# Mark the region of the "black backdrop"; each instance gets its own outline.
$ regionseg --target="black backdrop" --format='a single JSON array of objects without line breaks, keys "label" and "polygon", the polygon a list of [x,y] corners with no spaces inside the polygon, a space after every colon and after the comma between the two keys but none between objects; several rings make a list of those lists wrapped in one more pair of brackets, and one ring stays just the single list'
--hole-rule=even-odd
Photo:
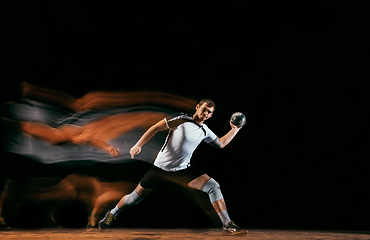
[{"label": "black backdrop", "polygon": [[[245,113],[249,123],[226,149],[218,150],[202,144],[193,156],[193,164],[203,169],[220,183],[232,218],[242,227],[315,228],[341,228],[368,229],[370,211],[368,206],[369,176],[368,170],[369,140],[368,122],[366,116],[368,88],[364,87],[369,77],[368,37],[369,33],[368,2],[364,1],[186,1],[6,1],[0,3],[2,25],[1,72],[1,101],[17,100],[19,96],[19,83],[25,81],[38,85],[64,91],[76,97],[93,90],[130,90],[141,89],[165,91],[198,99],[211,97],[217,104],[216,115],[206,124],[220,136],[229,130],[228,119],[235,110]],[[180,205],[170,200],[169,209],[156,209],[160,196],[172,193],[161,192],[146,203],[161,220],[147,223],[148,227],[167,226],[163,222],[172,222],[168,226],[176,227],[176,219],[186,213],[183,209],[190,208],[185,202]]]}]

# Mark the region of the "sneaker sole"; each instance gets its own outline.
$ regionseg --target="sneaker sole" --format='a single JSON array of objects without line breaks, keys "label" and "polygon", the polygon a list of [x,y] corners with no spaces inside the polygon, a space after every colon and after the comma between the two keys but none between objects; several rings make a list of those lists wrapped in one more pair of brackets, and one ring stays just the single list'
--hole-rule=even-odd
[{"label": "sneaker sole", "polygon": [[224,229],[221,235],[228,236],[235,236],[239,237],[248,235],[248,231],[247,230],[243,230],[233,233],[229,232],[225,230]]}]

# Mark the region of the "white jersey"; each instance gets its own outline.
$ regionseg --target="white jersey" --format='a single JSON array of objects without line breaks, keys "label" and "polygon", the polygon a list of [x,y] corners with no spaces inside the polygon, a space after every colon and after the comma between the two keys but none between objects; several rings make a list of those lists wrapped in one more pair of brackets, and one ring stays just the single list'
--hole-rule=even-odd
[{"label": "white jersey", "polygon": [[170,130],[168,134],[165,142],[162,148],[158,154],[154,162],[154,165],[166,171],[178,171],[186,168],[190,166],[190,160],[194,151],[199,144],[203,141],[207,143],[214,141],[217,137],[205,124],[199,125],[193,121],[192,117],[184,114],[180,114],[180,115],[169,117],[165,119],[167,125]]}]

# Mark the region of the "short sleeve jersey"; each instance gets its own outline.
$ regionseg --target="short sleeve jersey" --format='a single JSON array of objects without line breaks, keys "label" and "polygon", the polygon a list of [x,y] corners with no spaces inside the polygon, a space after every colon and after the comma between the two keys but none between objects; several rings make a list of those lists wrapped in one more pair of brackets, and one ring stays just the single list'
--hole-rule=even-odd
[{"label": "short sleeve jersey", "polygon": [[186,168],[190,166],[190,160],[194,151],[199,144],[203,141],[207,143],[214,141],[217,137],[205,124],[200,125],[193,121],[192,117],[184,114],[177,114],[177,115],[165,118],[166,124],[170,130],[168,134],[165,142],[162,148],[159,152],[154,162],[154,165],[164,170],[169,171],[178,171]]}]

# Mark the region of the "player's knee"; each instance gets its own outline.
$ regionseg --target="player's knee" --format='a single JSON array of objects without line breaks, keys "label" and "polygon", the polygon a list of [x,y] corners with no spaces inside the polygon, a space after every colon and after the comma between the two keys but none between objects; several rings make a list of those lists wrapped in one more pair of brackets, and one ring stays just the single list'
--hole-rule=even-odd
[{"label": "player's knee", "polygon": [[142,197],[138,194],[137,194],[135,190],[133,192],[129,194],[124,197],[124,201],[125,205],[129,207],[130,206],[137,204],[143,200],[144,198]]},{"label": "player's knee", "polygon": [[208,194],[211,201],[211,203],[212,203],[219,200],[223,199],[223,196],[220,189],[220,185],[212,178],[205,183],[202,189],[202,191],[207,193]]}]

